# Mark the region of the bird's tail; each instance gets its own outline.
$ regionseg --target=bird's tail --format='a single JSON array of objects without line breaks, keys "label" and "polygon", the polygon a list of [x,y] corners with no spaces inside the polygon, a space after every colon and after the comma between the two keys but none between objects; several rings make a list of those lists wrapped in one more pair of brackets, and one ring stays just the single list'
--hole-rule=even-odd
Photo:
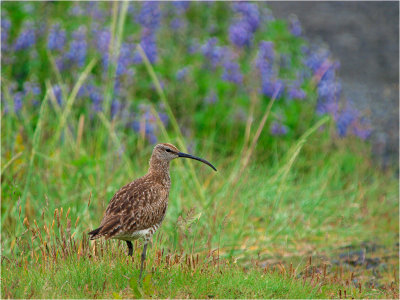
[{"label": "bird's tail", "polygon": [[98,235],[100,231],[103,227],[103,226],[100,227],[88,233],[90,235],[89,239],[90,237],[90,240],[94,240],[99,238],[103,235]]}]

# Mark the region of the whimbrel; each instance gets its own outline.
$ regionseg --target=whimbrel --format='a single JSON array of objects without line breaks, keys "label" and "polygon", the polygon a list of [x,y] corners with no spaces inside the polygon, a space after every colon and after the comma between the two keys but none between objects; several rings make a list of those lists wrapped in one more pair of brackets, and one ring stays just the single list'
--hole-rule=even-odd
[{"label": "whimbrel", "polygon": [[147,245],[156,231],[160,226],[164,218],[168,204],[169,193],[171,184],[169,172],[169,164],[171,160],[179,157],[192,159],[200,161],[208,165],[216,171],[216,168],[209,162],[201,158],[180,152],[175,146],[167,143],[158,144],[154,147],[150,161],[150,166],[147,174],[142,177],[135,180],[119,189],[109,203],[99,227],[89,233],[91,240],[97,239],[103,237],[107,239],[117,239],[126,241],[128,248],[128,255],[132,257],[133,251],[132,241],[140,238],[144,240],[143,251],[141,255],[141,266],[139,280],[141,279],[143,270],[143,263],[146,258]]}]

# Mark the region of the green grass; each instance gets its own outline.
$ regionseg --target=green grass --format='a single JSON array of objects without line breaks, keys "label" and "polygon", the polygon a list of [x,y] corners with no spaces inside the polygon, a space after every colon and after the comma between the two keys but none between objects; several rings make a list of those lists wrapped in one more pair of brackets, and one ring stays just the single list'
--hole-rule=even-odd
[{"label": "green grass", "polygon": [[142,289],[138,288],[137,283],[138,271],[136,265],[121,258],[114,258],[108,257],[95,261],[88,259],[70,259],[60,264],[56,268],[50,269],[39,268],[35,273],[29,269],[21,271],[18,267],[9,268],[6,274],[2,274],[4,288],[2,292],[4,297],[18,298],[111,298],[137,298],[145,298],[149,297],[158,298],[291,298],[327,298],[329,294],[312,287],[308,282],[303,288],[302,281],[284,277],[276,272],[271,274],[254,269],[244,273],[239,267],[235,266],[208,267],[194,270],[180,267],[162,267],[145,277]]},{"label": "green grass", "polygon": [[[357,287],[346,286],[343,282],[325,282],[320,292],[308,284],[304,289],[301,281],[284,278],[278,273],[264,274],[262,270],[249,268],[245,273],[240,266],[253,259],[260,261],[276,258],[287,265],[295,261],[294,257],[305,257],[316,254],[329,254],[341,246],[374,240],[390,248],[397,240],[398,225],[396,180],[390,174],[386,175],[374,169],[366,158],[348,152],[347,147],[361,147],[358,143],[339,142],[335,145],[323,137],[324,133],[314,133],[319,136],[310,137],[287,173],[289,160],[284,159],[274,165],[250,164],[237,179],[235,160],[241,160],[239,154],[225,158],[203,153],[198,154],[209,159],[219,168],[216,174],[201,165],[194,165],[205,196],[204,203],[200,198],[185,164],[171,162],[172,187],[167,215],[148,257],[154,261],[157,249],[165,248],[168,253],[186,253],[194,255],[218,251],[222,261],[236,260],[236,264],[224,265],[222,275],[214,267],[208,267],[206,272],[189,272],[181,268],[170,269],[161,267],[151,274],[151,290],[135,292],[129,282],[138,275],[137,264],[126,263],[125,245],[115,248],[116,242],[108,243],[111,254],[93,258],[88,252],[78,260],[72,250],[63,260],[64,246],[68,250],[68,238],[62,243],[62,236],[75,235],[73,239],[79,244],[77,237],[96,227],[111,195],[131,178],[127,178],[123,158],[115,159],[114,154],[106,153],[98,158],[76,154],[68,149],[59,149],[54,156],[41,154],[36,156],[34,170],[25,208],[27,221],[31,224],[29,231],[22,224],[25,215],[18,216],[18,185],[8,187],[16,190],[14,207],[10,206],[2,228],[2,293],[14,297],[75,297],[79,298],[108,297],[137,297],[146,295],[151,297],[204,298],[210,296],[222,298],[317,298],[338,297],[339,290],[353,293],[355,297],[396,297],[388,287],[393,280],[393,269],[397,270],[398,262],[394,261],[385,272],[381,283],[387,288],[375,290],[366,284],[373,274],[361,278],[363,294],[356,294]],[[132,162],[134,177],[144,174],[151,148],[145,147]],[[57,259],[53,260],[50,255],[44,263],[43,252],[46,239],[48,245],[54,245]],[[40,143],[39,153],[49,153],[45,143]],[[44,227],[55,229],[47,236]],[[140,253],[136,251],[134,257],[136,263]]]},{"label": "green grass", "polygon": [[[388,289],[385,294],[371,289],[362,289],[348,281],[350,274],[341,275],[340,278],[326,272],[316,274],[314,266],[310,264],[287,268],[282,263],[270,268],[252,264],[245,268],[238,265],[236,261],[219,259],[217,251],[210,252],[206,255],[189,255],[174,253],[164,253],[164,249],[158,251],[155,246],[149,251],[146,274],[141,285],[138,284],[140,247],[136,249],[132,258],[127,258],[120,244],[98,243],[92,248],[85,239],[79,243],[66,239],[66,247],[43,246],[43,256],[30,262],[26,259],[14,258],[2,267],[2,295],[6,298],[171,298],[328,298],[344,296],[357,298],[378,297],[385,295],[395,295],[395,290]],[[51,252],[57,248],[60,252]],[[34,257],[39,253],[32,252]]]}]

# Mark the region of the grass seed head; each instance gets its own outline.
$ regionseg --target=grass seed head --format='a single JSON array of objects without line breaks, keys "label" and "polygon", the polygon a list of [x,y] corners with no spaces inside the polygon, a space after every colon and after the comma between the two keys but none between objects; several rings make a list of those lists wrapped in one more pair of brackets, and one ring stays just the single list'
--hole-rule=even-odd
[{"label": "grass seed head", "polygon": [[78,216],[75,223],[75,228],[76,228],[80,218],[78,217],[80,216]]},{"label": "grass seed head", "polygon": [[25,217],[23,223],[29,230],[30,226],[28,219],[27,218],[27,217]]}]

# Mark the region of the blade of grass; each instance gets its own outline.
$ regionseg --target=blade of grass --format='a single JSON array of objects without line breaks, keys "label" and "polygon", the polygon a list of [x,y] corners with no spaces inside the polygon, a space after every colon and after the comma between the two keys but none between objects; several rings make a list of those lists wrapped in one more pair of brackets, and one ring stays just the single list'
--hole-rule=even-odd
[{"label": "blade of grass", "polygon": [[298,140],[294,146],[289,150],[285,160],[286,162],[284,166],[279,170],[272,180],[272,182],[276,182],[278,179],[280,180],[279,185],[273,206],[272,207],[271,212],[275,211],[278,204],[281,200],[284,188],[286,184],[286,180],[289,173],[301,150],[307,141],[310,136],[323,125],[330,120],[330,116],[326,116],[321,119],[313,126],[306,131]]},{"label": "blade of grass", "polygon": [[[111,124],[105,116],[103,112],[99,112],[98,115],[101,121],[105,127],[108,131],[108,134],[112,139],[117,149],[118,150],[122,148],[122,145],[114,129],[113,129]],[[133,168],[131,162],[125,153],[123,151],[122,156],[125,162],[125,165],[127,169],[129,176],[132,177],[133,175]]]},{"label": "blade of grass", "polygon": [[244,184],[245,183],[249,174],[248,172],[244,177],[243,174],[244,170],[246,169],[249,163],[250,159],[257,144],[259,138],[269,116],[271,109],[276,99],[277,95],[279,91],[277,88],[271,98],[257,129],[250,146],[245,154],[243,149],[246,149],[246,144],[244,144],[242,153],[241,158],[242,157],[234,171],[230,177],[229,182],[232,187],[229,193],[229,197],[235,198],[239,189],[241,185],[237,183],[240,178]]},{"label": "blade of grass", "polygon": [[51,84],[49,80],[46,80],[46,87],[48,91],[50,100],[53,107],[56,113],[58,118],[61,119],[62,112],[59,104],[58,103],[55,95]]},{"label": "blade of grass", "polygon": [[[142,58],[146,68],[152,80],[160,99],[163,103],[174,130],[177,137],[178,146],[182,151],[187,152],[187,148],[183,141],[183,136],[177,121],[167,100],[164,92],[158,79],[153,67],[147,57],[143,49],[140,44],[137,47],[140,54]],[[189,169],[192,178],[196,186],[196,188],[201,199],[203,206],[206,205],[206,201],[203,188],[200,184],[198,178],[191,161],[188,161]]]},{"label": "blade of grass", "polygon": [[[35,154],[36,150],[37,151],[39,144],[39,140],[41,132],[45,114],[44,114],[46,106],[47,106],[48,95],[49,91],[47,91],[41,104],[37,124],[34,133],[32,141],[32,147],[29,162],[26,179],[24,188],[21,199],[21,207],[25,208],[25,204],[28,191],[30,184],[33,169]],[[16,205],[13,207],[16,208]],[[19,226],[21,225],[20,223]]]},{"label": "blade of grass", "polygon": [[86,79],[89,74],[92,70],[96,63],[96,59],[92,59],[91,61],[84,70],[81,74],[78,80],[74,86],[67,100],[64,111],[62,113],[53,141],[56,142],[59,140],[61,133],[65,125],[67,119],[71,111],[73,105],[76,99],[76,96],[83,83]]},{"label": "blade of grass", "polygon": [[[59,119],[61,119],[62,115],[62,111],[60,106],[57,101],[56,97],[54,93],[53,88],[50,81],[48,80],[46,80],[46,86],[49,93],[49,98],[53,108],[54,108],[55,111],[58,118]],[[66,135],[68,142],[72,145],[70,146],[74,147],[74,143],[72,135],[72,133],[69,127],[67,127],[66,130]],[[63,87],[62,90],[64,90]]]},{"label": "blade of grass", "polygon": [[241,165],[242,165],[240,169],[239,174],[243,172],[243,171],[247,166],[249,162],[251,155],[252,155],[255,148],[258,140],[264,127],[270,113],[272,107],[276,99],[279,89],[276,89],[268,105],[261,121],[260,122],[254,137],[252,141],[251,145],[243,159],[242,158]]},{"label": "blade of grass", "polygon": [[5,170],[17,159],[22,155],[23,151],[20,152],[15,155],[1,168],[0,177],[1,178]]},{"label": "blade of grass", "polygon": [[109,109],[108,107],[112,97],[112,91],[114,82],[115,66],[116,61],[114,56],[116,55],[114,50],[115,46],[116,25],[117,23],[119,2],[115,0],[112,4],[112,15],[110,27],[110,34],[111,34],[108,52],[108,59],[109,61],[107,71],[107,78],[105,90],[105,98],[103,104],[103,111],[107,112]]},{"label": "blade of grass", "polygon": [[113,3],[113,14],[111,26],[111,41],[109,47],[109,56],[108,75],[108,79],[106,89],[106,95],[105,100],[103,104],[103,108],[105,116],[109,115],[111,104],[111,100],[113,95],[114,85],[116,73],[116,68],[123,36],[124,27],[129,1],[123,1],[121,2],[117,1]]},{"label": "blade of grass", "polygon": [[54,57],[51,52],[52,51],[47,51],[47,56],[53,69],[54,73],[55,73],[58,84],[61,89],[63,99],[67,99],[67,93],[65,88],[65,84],[63,80],[60,72],[56,64]]}]

